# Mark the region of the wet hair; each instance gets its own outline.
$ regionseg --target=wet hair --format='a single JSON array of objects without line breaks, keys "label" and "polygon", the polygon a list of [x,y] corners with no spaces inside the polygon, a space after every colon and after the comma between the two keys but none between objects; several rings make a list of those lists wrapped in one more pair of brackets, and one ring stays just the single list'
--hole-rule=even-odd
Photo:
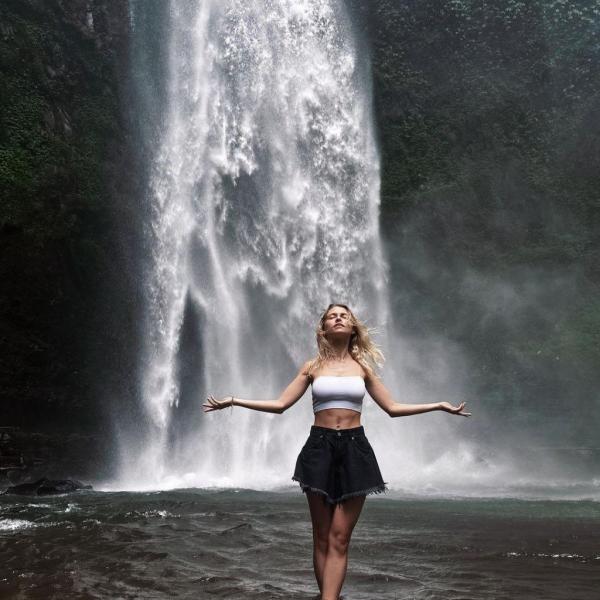
[{"label": "wet hair", "polygon": [[317,355],[310,363],[307,374],[312,378],[312,373],[323,365],[326,360],[334,357],[334,351],[325,334],[324,324],[329,311],[334,307],[344,308],[348,313],[352,327],[352,333],[349,339],[348,350],[353,359],[357,361],[369,375],[376,375],[376,370],[384,363],[384,356],[377,346],[370,338],[370,334],[373,330],[369,328],[357,318],[347,305],[340,303],[331,303],[323,313],[320,318],[316,329]]}]

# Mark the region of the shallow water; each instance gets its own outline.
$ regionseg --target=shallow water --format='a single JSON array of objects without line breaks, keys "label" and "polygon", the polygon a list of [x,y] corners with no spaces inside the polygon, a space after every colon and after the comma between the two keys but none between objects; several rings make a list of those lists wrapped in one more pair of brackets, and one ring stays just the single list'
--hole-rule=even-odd
[{"label": "shallow water", "polygon": [[[0,598],[243,598],[312,600],[317,592],[312,573],[310,528],[305,500],[299,491],[287,493],[236,491],[181,490],[151,493],[113,493],[87,492],[52,498],[20,498],[0,495]],[[598,599],[600,586],[600,503],[588,501],[531,501],[500,499],[436,499],[369,497],[353,537],[348,575],[343,593],[347,600],[460,600],[494,599],[579,600]]]}]

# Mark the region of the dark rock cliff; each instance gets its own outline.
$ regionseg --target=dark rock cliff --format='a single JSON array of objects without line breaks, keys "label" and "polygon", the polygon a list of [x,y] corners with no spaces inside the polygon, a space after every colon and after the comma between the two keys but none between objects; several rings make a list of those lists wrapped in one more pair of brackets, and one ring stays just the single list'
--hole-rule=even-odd
[{"label": "dark rock cliff", "polygon": [[[135,182],[128,179],[130,168],[127,128],[124,119],[128,18],[126,0],[8,0],[0,5],[0,66],[3,92],[0,96],[0,275],[2,290],[0,297],[0,425],[15,427],[32,434],[33,445],[16,443],[24,434],[6,434],[17,445],[7,449],[7,440],[0,449],[10,464],[22,449],[25,462],[42,464],[53,457],[74,455],[82,472],[82,452],[92,464],[96,453],[104,449],[105,405],[112,392],[122,388],[127,369],[127,344],[132,342],[133,288],[126,268]],[[35,445],[36,436],[54,435],[53,440]]]},{"label": "dark rock cliff", "polygon": [[[590,442],[597,426],[600,346],[600,141],[599,18],[596,2],[575,0],[560,3],[468,0],[436,2],[429,0],[349,0],[372,65],[374,103],[382,160],[382,226],[389,255],[394,313],[404,335],[444,340],[466,357],[465,388],[490,420],[489,432],[512,427],[538,428],[556,440]],[[108,465],[111,438],[107,410],[123,411],[135,395],[138,300],[135,274],[139,272],[139,180],[143,180],[143,159],[132,138],[154,106],[150,101],[137,115],[128,95],[129,20],[126,0],[6,0],[0,4],[0,194],[0,427],[0,472],[81,477]],[[165,5],[149,1],[149,10],[160,13]],[[157,53],[160,39],[147,41]],[[565,403],[572,408],[565,422]]]},{"label": "dark rock cliff", "polygon": [[600,352],[600,45],[600,16],[597,2],[570,0],[564,2],[463,0],[443,2],[430,0],[379,0],[370,3],[354,2],[371,47],[375,111],[379,129],[382,166],[382,225],[390,257],[394,310],[402,331],[410,336],[444,340],[468,358],[465,388],[476,409],[490,416],[490,433],[498,436],[502,430],[525,430],[560,444],[594,444],[597,426]]}]

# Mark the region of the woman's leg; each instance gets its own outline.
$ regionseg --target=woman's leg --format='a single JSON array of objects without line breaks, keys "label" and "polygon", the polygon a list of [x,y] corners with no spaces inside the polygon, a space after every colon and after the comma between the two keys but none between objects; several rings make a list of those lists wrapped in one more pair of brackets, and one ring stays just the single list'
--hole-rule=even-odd
[{"label": "woman's leg", "polygon": [[322,577],[321,600],[338,600],[346,573],[349,543],[353,529],[358,519],[365,501],[365,496],[358,496],[347,500],[335,507],[329,533],[326,558]]},{"label": "woman's leg", "polygon": [[334,507],[326,502],[321,494],[307,491],[306,495],[308,500],[312,524],[313,536],[313,562],[316,580],[320,591],[322,591],[323,570],[327,554],[328,542]]}]

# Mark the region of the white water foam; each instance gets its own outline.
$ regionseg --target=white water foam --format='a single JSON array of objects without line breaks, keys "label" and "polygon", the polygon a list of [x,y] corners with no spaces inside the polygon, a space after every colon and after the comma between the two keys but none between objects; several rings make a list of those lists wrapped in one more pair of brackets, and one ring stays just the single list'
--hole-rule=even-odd
[{"label": "white water foam", "polygon": [[0,532],[16,532],[20,530],[32,528],[37,526],[37,524],[33,522],[27,520],[21,519],[0,519]]}]

